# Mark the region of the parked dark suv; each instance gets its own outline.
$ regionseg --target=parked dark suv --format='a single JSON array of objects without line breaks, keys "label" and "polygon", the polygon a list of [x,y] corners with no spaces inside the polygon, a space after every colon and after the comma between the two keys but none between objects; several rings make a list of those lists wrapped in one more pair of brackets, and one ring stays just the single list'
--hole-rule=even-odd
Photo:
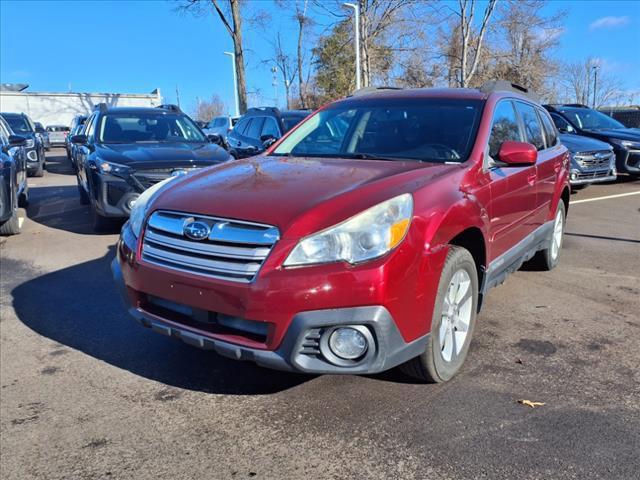
[{"label": "parked dark suv", "polygon": [[138,197],[144,190],[167,178],[185,173],[195,169],[220,163],[230,159],[228,151],[210,142],[191,119],[174,106],[163,106],[155,108],[109,108],[101,104],[87,120],[82,134],[73,136],[71,140],[75,146],[74,157],[76,164],[78,187],[81,203],[90,204],[93,228],[97,231],[109,228],[112,224],[111,219],[128,217],[132,208]]},{"label": "parked dark suv", "polygon": [[36,131],[35,123],[25,113],[0,113],[15,134],[23,137],[27,140],[25,146],[27,157],[27,170],[28,174],[38,177],[42,177],[44,173],[45,161],[45,148],[40,136]]},{"label": "parked dark suv", "polygon": [[231,155],[236,158],[243,158],[252,156],[263,152],[268,146],[281,137],[299,123],[312,112],[308,110],[296,110],[282,111],[273,107],[250,108],[245,115],[239,119],[235,126],[228,134],[227,141]]},{"label": "parked dark suv", "polygon": [[562,133],[570,133],[593,138],[603,141],[612,145],[616,156],[616,163],[617,171],[637,176],[640,175],[640,130],[626,127],[621,123],[603,113],[580,104],[568,104],[564,105],[545,105],[558,129]]},{"label": "parked dark suv", "polygon": [[26,176],[27,161],[24,146],[27,140],[23,137],[15,135],[8,123],[0,116],[0,235],[12,235],[20,233],[20,222],[18,216],[18,207],[26,207],[28,201],[28,186]]}]

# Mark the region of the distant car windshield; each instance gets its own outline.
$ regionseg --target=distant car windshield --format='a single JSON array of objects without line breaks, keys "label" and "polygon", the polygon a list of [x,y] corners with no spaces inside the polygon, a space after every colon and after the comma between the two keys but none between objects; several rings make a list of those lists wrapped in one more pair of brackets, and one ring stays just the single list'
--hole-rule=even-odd
[{"label": "distant car windshield", "polygon": [[8,116],[4,116],[5,119],[10,126],[14,133],[18,134],[23,133],[33,133],[31,127],[24,117],[20,115],[10,115],[12,116],[6,115]]},{"label": "distant car windshield", "polygon": [[302,114],[290,115],[283,115],[282,117],[283,125],[284,123],[285,132],[288,132],[290,130],[303,120],[309,113],[300,113]]},{"label": "distant car windshield", "polygon": [[564,108],[560,110],[569,120],[580,128],[586,130],[617,129],[622,129],[626,127],[623,124],[605,114],[595,110],[583,108]]},{"label": "distant car windshield", "polygon": [[372,99],[340,104],[318,112],[301,125],[275,149],[274,155],[307,156],[393,160],[412,160],[434,162],[464,162],[472,149],[482,110],[482,101],[465,99],[408,99],[404,100]]},{"label": "distant car windshield", "polygon": [[67,131],[67,133],[70,129],[69,127],[65,126],[48,126],[46,129],[47,131],[52,132],[63,132]]},{"label": "distant car windshield", "polygon": [[145,143],[206,142],[205,138],[193,121],[183,115],[160,113],[109,113],[101,117],[98,127],[98,137],[100,143]]}]

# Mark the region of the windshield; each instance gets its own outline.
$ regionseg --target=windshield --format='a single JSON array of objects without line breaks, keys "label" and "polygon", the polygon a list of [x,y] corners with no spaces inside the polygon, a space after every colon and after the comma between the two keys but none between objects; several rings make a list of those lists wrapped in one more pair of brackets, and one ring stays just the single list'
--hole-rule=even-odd
[{"label": "windshield", "polygon": [[10,126],[14,133],[18,134],[23,133],[33,133],[29,124],[23,116],[4,116],[5,119]]},{"label": "windshield", "polygon": [[160,113],[114,113],[104,115],[100,120],[98,128],[99,143],[160,143],[193,142],[206,143],[206,139],[194,123],[187,116],[158,112]]},{"label": "windshield", "polygon": [[318,112],[301,125],[275,149],[274,155],[314,156],[395,160],[413,160],[435,162],[461,162],[466,160],[472,148],[481,113],[482,104],[481,100],[439,99],[418,99],[402,100],[375,99],[366,101],[351,102]]},{"label": "windshield", "polygon": [[69,127],[65,126],[48,126],[47,129],[47,131],[52,132],[62,132],[69,131]]},{"label": "windshield", "polygon": [[623,124],[612,118],[602,113],[595,110],[582,108],[565,108],[560,111],[573,123],[582,129],[589,130],[612,129],[620,129],[625,128]]}]

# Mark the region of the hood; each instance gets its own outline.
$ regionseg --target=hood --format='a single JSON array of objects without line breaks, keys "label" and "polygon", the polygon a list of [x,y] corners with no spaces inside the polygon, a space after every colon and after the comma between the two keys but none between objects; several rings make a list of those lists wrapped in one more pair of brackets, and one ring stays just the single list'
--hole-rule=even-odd
[{"label": "hood", "polygon": [[154,202],[153,207],[257,222],[277,226],[282,233],[289,231],[290,236],[305,235],[322,228],[332,225],[382,201],[416,189],[430,179],[442,175],[451,170],[461,170],[459,165],[438,164],[414,162],[310,158],[254,157],[249,159],[233,161],[178,179],[174,185],[162,192]]},{"label": "hood", "polygon": [[207,143],[138,143],[136,144],[103,144],[97,145],[96,154],[102,160],[129,166],[135,168],[151,168],[165,166],[169,167],[173,166],[177,167],[200,166],[211,165],[223,162],[230,158],[228,152],[216,145]]},{"label": "hood", "polygon": [[632,128],[625,128],[623,129],[610,129],[592,130],[588,130],[589,133],[600,138],[605,139],[610,138],[622,140],[636,141],[640,141],[640,129]]},{"label": "hood", "polygon": [[612,148],[609,144],[592,138],[571,134],[560,134],[561,143],[567,147],[571,153],[574,153],[588,151],[611,150]]}]

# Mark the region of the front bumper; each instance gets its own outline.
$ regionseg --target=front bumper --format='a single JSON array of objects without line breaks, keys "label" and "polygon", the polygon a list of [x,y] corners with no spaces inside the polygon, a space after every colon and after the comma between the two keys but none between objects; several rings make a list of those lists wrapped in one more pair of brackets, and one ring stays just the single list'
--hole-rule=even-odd
[{"label": "front bumper", "polygon": [[[352,269],[338,265],[262,272],[254,282],[247,284],[196,277],[138,261],[136,239],[125,224],[117,249],[117,255],[112,264],[113,277],[129,312],[137,322],[162,334],[173,337],[200,348],[213,350],[224,356],[254,362],[264,367],[309,373],[375,373],[389,369],[421,354],[426,348],[435,292],[447,250],[441,249],[422,264],[398,251],[396,256]],[[339,326],[364,327],[369,335],[369,348],[362,358],[353,362],[337,362],[327,354],[327,339],[332,329]],[[222,321],[231,318],[238,328],[224,329]],[[262,330],[261,335],[245,333],[254,328]],[[394,282],[386,277],[401,279]]]},{"label": "front bumper", "polygon": [[38,168],[39,164],[39,160],[37,148],[33,147],[31,148],[24,149],[26,150],[27,164],[27,168],[30,170],[34,170]]},{"label": "front bumper", "polygon": [[[125,285],[118,257],[111,264],[113,276],[119,291],[130,315],[140,324],[166,336],[177,338],[190,345],[207,350],[213,350],[223,356],[237,360],[253,362],[260,366],[273,369],[314,374],[368,374],[381,372],[401,364],[421,354],[425,350],[428,334],[408,343],[404,341],[393,319],[387,309],[382,306],[371,306],[340,308],[301,312],[294,317],[279,348],[275,350],[267,350],[233,343],[195,328],[181,324],[147,311],[141,306],[131,306],[129,293]],[[322,336],[322,331],[340,326],[364,326],[370,331],[373,341],[363,359],[348,365],[337,365],[330,362],[324,355],[321,340],[309,341],[312,336]]]},{"label": "front bumper", "polygon": [[117,218],[126,218],[130,215],[132,204],[143,190],[136,188],[123,179],[109,175],[98,175],[94,174],[94,181],[96,196],[96,210],[103,216]]},{"label": "front bumper", "polygon": [[636,175],[640,174],[640,149],[615,148],[616,164],[618,171],[630,174]]}]

